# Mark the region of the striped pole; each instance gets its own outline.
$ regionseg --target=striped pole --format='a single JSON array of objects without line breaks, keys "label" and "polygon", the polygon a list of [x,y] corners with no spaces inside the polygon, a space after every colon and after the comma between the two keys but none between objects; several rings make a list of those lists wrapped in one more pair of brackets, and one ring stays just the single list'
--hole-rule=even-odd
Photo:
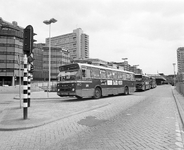
[{"label": "striped pole", "polygon": [[28,100],[28,85],[27,87],[28,76],[27,61],[27,56],[25,53],[24,58],[24,70],[23,85],[23,119],[27,119],[28,111],[28,107],[27,109],[28,106],[28,102],[27,104]]},{"label": "striped pole", "polygon": [[30,74],[31,76],[30,71],[30,64],[28,64],[28,107],[30,107],[30,102],[31,96],[30,98],[31,92],[31,78]]}]

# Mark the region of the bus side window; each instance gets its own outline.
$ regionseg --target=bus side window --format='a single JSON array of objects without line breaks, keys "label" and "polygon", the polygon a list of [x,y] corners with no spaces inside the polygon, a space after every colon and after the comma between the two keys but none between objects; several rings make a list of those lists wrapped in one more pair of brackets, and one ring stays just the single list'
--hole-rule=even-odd
[{"label": "bus side window", "polygon": [[108,70],[107,71],[107,77],[108,79],[112,79],[113,77],[112,71]]},{"label": "bus side window", "polygon": [[127,80],[130,80],[130,74],[128,73],[126,74]]},{"label": "bus side window", "polygon": [[113,76],[113,79],[117,79],[117,72],[112,72]]},{"label": "bus side window", "polygon": [[131,74],[131,81],[134,81],[135,80],[134,75],[135,74]]},{"label": "bus side window", "polygon": [[121,72],[118,72],[118,79],[121,79]]},{"label": "bus side window", "polygon": [[107,78],[106,75],[106,71],[104,70],[100,70],[100,75],[101,79],[106,79]]},{"label": "bus side window", "polygon": [[86,76],[86,70],[84,69],[82,69],[82,77],[85,78]]},{"label": "bus side window", "polygon": [[129,74],[130,78],[130,81],[134,81],[133,80],[132,74]]},{"label": "bus side window", "polygon": [[124,80],[128,79],[126,77],[126,73],[123,73],[123,80]]},{"label": "bus side window", "polygon": [[82,69],[82,78],[91,78],[91,73],[90,69]]},{"label": "bus side window", "polygon": [[100,76],[100,70],[97,68],[91,68],[92,78],[98,78],[99,80]]},{"label": "bus side window", "polygon": [[87,68],[86,71],[86,78],[91,78],[91,72],[90,68]]}]

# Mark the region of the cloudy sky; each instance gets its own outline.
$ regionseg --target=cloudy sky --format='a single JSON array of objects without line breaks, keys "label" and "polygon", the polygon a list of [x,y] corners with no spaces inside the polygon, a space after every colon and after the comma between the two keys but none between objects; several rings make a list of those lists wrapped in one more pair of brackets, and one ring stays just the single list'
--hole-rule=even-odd
[{"label": "cloudy sky", "polygon": [[128,58],[129,65],[140,65],[137,67],[142,69],[144,73],[150,74],[163,73],[167,75],[169,74],[173,74],[174,70],[173,63],[177,63],[177,56],[176,51],[178,47],[184,47],[184,0],[5,0],[0,0],[0,14],[3,20],[10,22],[17,21],[19,26],[24,27],[31,24],[34,28],[34,32],[37,33],[36,40],[43,43],[48,36],[49,30],[48,26],[42,23],[44,20],[48,20],[53,17],[59,21],[52,25],[51,30],[51,36],[56,36],[73,32],[74,29],[78,28],[82,28],[83,32],[89,35],[89,46],[90,58],[98,58],[107,61],[114,61],[118,62],[122,61],[122,58]]}]

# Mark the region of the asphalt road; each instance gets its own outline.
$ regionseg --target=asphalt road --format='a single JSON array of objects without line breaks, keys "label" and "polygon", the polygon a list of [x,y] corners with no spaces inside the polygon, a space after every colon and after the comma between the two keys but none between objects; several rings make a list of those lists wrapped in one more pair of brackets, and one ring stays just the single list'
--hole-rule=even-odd
[{"label": "asphalt road", "polygon": [[[20,150],[27,149],[34,150],[38,149],[69,150],[84,150],[91,149],[89,150],[102,149],[108,150],[116,149],[135,150],[133,149],[147,150],[151,149],[160,150],[165,149],[172,150],[176,149],[178,150],[183,149],[183,143],[181,133],[180,122],[174,99],[172,95],[171,86],[167,85],[163,85],[151,90],[143,92],[135,92],[134,94],[126,96],[118,96],[106,97],[98,100],[86,99],[82,101],[64,99],[61,104],[53,100],[52,105],[63,108],[68,108],[73,115],[70,116],[49,124],[36,128],[26,130],[14,131],[0,131],[0,149],[15,149]],[[82,113],[74,114],[77,107],[81,108],[87,105],[89,106],[97,104],[104,104],[104,106],[89,110]],[[49,108],[52,102],[47,102]],[[40,101],[39,104],[44,103],[44,101]]]}]

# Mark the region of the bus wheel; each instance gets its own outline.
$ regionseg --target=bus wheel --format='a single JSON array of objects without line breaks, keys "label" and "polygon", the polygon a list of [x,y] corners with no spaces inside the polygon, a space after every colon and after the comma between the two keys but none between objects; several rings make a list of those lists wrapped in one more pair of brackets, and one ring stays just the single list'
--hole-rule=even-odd
[{"label": "bus wheel", "polygon": [[125,87],[124,94],[127,95],[129,94],[129,90],[128,87]]},{"label": "bus wheel", "polygon": [[78,96],[75,97],[78,99],[82,99],[82,97]]},{"label": "bus wheel", "polygon": [[95,88],[94,94],[94,98],[97,99],[101,97],[102,95],[101,89],[97,87],[98,88]]}]

